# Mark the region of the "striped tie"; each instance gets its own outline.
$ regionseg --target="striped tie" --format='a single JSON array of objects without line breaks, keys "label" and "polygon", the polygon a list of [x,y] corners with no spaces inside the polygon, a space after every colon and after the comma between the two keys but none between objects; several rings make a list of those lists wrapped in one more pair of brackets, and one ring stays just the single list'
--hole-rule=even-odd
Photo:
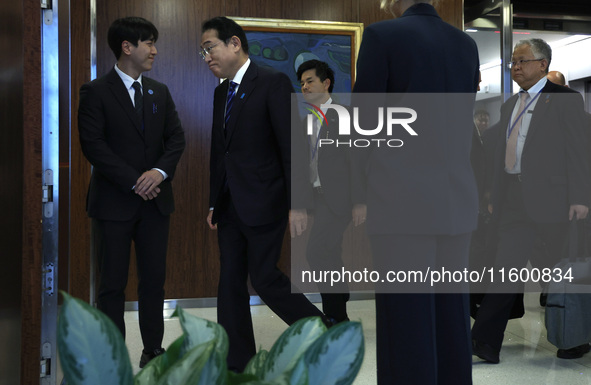
[{"label": "striped tie", "polygon": [[233,99],[236,93],[236,89],[238,85],[239,84],[232,81],[231,80],[230,85],[228,91],[226,109],[225,117],[224,132],[226,132],[226,127],[227,127],[231,111],[233,104]]}]

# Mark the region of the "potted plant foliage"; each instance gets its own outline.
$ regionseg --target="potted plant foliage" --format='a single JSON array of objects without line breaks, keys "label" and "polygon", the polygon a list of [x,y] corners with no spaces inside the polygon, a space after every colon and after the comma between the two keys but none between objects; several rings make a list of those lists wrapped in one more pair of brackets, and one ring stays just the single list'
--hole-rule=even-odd
[{"label": "potted plant foliage", "polygon": [[69,385],[194,385],[198,384],[209,385],[311,385],[352,384],[359,370],[364,356],[364,342],[361,325],[357,322],[343,322],[327,330],[320,318],[314,317],[303,319],[293,324],[282,334],[269,351],[260,350],[248,364],[243,373],[235,373],[227,369],[228,338],[225,331],[219,324],[190,315],[181,308],[177,308],[174,315],[179,317],[183,334],[169,346],[165,353],[152,360],[134,376],[127,349],[121,334],[112,321],[101,312],[82,301],[63,293],[64,299],[58,322],[58,350],[64,375]]}]

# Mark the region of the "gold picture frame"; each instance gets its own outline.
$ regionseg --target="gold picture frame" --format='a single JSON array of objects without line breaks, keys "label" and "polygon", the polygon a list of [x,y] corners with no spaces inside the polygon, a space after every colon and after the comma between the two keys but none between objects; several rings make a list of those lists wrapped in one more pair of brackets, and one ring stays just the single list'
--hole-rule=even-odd
[{"label": "gold picture frame", "polygon": [[294,88],[299,88],[299,82],[295,74],[298,66],[301,62],[313,58],[327,62],[335,73],[335,88],[333,92],[351,92],[354,84],[356,72],[356,61],[363,31],[363,23],[305,20],[229,17],[235,21],[245,30],[249,44],[249,52],[251,59],[259,65],[267,65],[286,73],[294,84]]}]

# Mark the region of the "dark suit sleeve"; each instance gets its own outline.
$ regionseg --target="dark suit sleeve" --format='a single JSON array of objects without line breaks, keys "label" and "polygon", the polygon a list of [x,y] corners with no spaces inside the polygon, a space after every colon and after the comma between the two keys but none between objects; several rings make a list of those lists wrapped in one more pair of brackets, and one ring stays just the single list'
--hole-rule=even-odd
[{"label": "dark suit sleeve", "polygon": [[565,122],[564,127],[566,136],[567,150],[567,167],[568,181],[569,203],[571,205],[577,204],[584,205],[589,207],[589,200],[591,193],[589,165],[587,153],[589,150],[588,135],[585,131],[590,129],[585,115],[582,96],[578,93],[570,93],[558,94],[562,99],[563,108],[560,109],[563,113],[561,121]]},{"label": "dark suit sleeve", "polygon": [[359,51],[357,63],[357,77],[353,92],[358,93],[378,93],[387,92],[388,78],[390,71],[388,67],[388,59],[386,55],[386,51],[381,43],[381,37],[369,26],[364,32]]},{"label": "dark suit sleeve", "polygon": [[[382,37],[370,26],[364,31],[358,56],[357,65],[357,78],[353,90],[353,94],[372,93],[384,93],[388,92],[388,77],[392,70],[389,66],[389,60],[387,56],[387,50],[383,48]],[[352,148],[349,155],[350,159],[351,185],[351,199],[353,204],[357,204],[366,203],[366,190],[367,186],[366,173],[368,161],[372,151],[372,148]],[[353,95],[352,106],[362,105],[362,95]],[[351,140],[360,137],[353,131]]]},{"label": "dark suit sleeve", "polygon": [[221,93],[222,87],[221,85],[214,90],[213,113],[210,147],[210,182],[209,205],[210,208],[215,207],[218,193],[218,189],[222,182],[223,175],[220,175],[220,169],[219,165],[220,159],[223,153],[223,140],[221,136],[220,128],[215,124],[218,124],[217,118],[222,113],[219,109],[224,102],[219,99],[223,97]]},{"label": "dark suit sleeve", "polygon": [[310,149],[306,132],[305,118],[302,122],[297,113],[292,115],[291,120],[291,184],[292,188],[291,197],[291,209],[312,209],[314,205],[313,200],[313,190],[310,181]]},{"label": "dark suit sleeve", "polygon": [[294,91],[289,78],[283,73],[279,73],[274,74],[270,81],[272,82],[267,97],[267,103],[273,132],[277,141],[279,155],[285,177],[287,192],[288,202],[291,202],[291,131],[290,127],[291,123],[291,95]]},{"label": "dark suit sleeve", "polygon": [[176,171],[176,167],[179,161],[185,147],[185,140],[184,133],[175,105],[168,88],[164,86],[166,93],[166,114],[165,125],[162,139],[164,152],[157,161],[153,168],[158,168],[164,171],[168,174],[168,178],[172,180]]},{"label": "dark suit sleeve", "polygon": [[80,100],[78,112],[78,124],[80,141],[82,150],[85,156],[94,167],[111,182],[118,186],[125,192],[131,192],[133,187],[140,175],[137,171],[112,151],[107,142],[105,135],[105,124],[104,105],[101,97],[94,86],[86,84],[81,87],[80,94]]}]

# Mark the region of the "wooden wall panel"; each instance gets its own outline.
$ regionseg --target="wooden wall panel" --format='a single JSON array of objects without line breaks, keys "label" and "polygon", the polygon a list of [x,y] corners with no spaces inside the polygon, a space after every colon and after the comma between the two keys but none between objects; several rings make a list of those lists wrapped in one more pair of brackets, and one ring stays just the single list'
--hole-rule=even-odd
[{"label": "wooden wall panel", "polygon": [[338,2],[328,2],[313,0],[304,0],[300,1],[285,1],[283,9],[280,18],[288,19],[307,20],[339,21],[343,22],[356,22],[357,10],[357,1],[353,0],[345,0]]},{"label": "wooden wall panel", "polygon": [[42,217],[41,189],[42,173],[41,142],[41,94],[40,90],[41,78],[41,39],[40,10],[38,0],[23,0],[23,18],[27,21],[23,37],[24,62],[23,95],[25,110],[23,121],[23,186],[22,257],[22,330],[21,343],[23,348],[21,355],[21,384],[31,384],[39,382],[39,368],[41,320],[41,305],[42,227],[41,223]]},{"label": "wooden wall panel", "polygon": [[21,338],[22,309],[23,227],[23,119],[24,109],[23,86],[23,42],[24,22],[22,1],[0,2],[0,70],[3,75],[0,79],[0,125],[2,132],[2,139],[0,143],[0,174],[3,182],[0,186],[0,210],[2,217],[0,224],[0,238],[2,242],[0,257],[2,264],[0,271],[0,350],[0,385],[20,384],[20,373],[21,354],[23,346]]},{"label": "wooden wall panel", "polygon": [[[300,0],[222,0],[179,0],[172,2],[153,0],[102,0],[97,3],[97,44],[99,76],[111,69],[115,62],[106,42],[106,33],[111,22],[117,18],[127,16],[142,16],[152,21],[159,30],[160,36],[157,43],[158,54],[152,71],[146,75],[167,84],[175,101],[186,134],[187,146],[173,180],[177,210],[172,216],[168,257],[166,298],[188,298],[215,297],[217,291],[218,261],[217,235],[209,230],[205,222],[208,207],[208,167],[213,91],[218,83],[198,55],[202,22],[212,17],[221,15],[245,17],[252,17],[361,22],[366,25],[392,17],[380,10],[378,0]],[[71,252],[81,256],[89,251],[87,221],[81,208],[81,191],[86,192],[89,174],[89,166],[80,155],[73,123],[72,144],[72,235],[76,231],[78,222],[83,224],[76,238],[71,237]],[[462,6],[461,0],[444,0],[440,6],[445,12],[444,20],[457,20]],[[72,37],[80,50],[84,46],[77,36],[88,34],[85,22],[73,26],[77,16],[72,12]],[[88,268],[82,260],[72,255],[71,267],[75,265],[76,274],[71,274],[71,278],[88,282],[83,270]],[[127,294],[127,300],[135,300],[136,278],[132,271]],[[288,259],[289,241],[286,237],[281,267],[286,272],[289,267]],[[84,58],[72,65],[73,73],[86,71],[81,66]],[[78,80],[72,84],[74,97],[82,83]],[[77,99],[72,102],[74,117],[77,106]],[[74,203],[74,188],[78,192]],[[78,75],[77,79],[82,79],[85,75]],[[81,286],[72,282],[72,286]]]},{"label": "wooden wall panel", "polygon": [[463,30],[464,26],[463,19],[463,0],[441,0],[436,8],[439,14],[443,20],[459,29]]},{"label": "wooden wall panel", "polygon": [[71,44],[71,114],[70,150],[70,207],[69,216],[70,222],[69,245],[69,292],[74,296],[90,302],[90,222],[86,214],[86,196],[88,183],[90,179],[90,166],[84,157],[80,148],[78,131],[77,114],[79,99],[79,90],[82,85],[90,80],[90,42],[91,30],[89,1],[76,1],[70,2]]}]

